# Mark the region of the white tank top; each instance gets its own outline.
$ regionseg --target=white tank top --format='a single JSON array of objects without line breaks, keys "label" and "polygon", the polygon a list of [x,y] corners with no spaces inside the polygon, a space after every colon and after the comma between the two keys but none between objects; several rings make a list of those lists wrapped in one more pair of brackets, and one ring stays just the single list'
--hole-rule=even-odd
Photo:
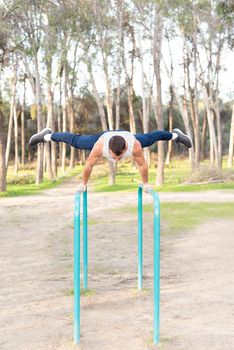
[{"label": "white tank top", "polygon": [[134,135],[127,131],[109,131],[107,132],[106,132],[99,138],[104,140],[103,147],[103,157],[104,157],[113,162],[116,162],[116,160],[112,158],[112,157],[109,152],[109,142],[112,136],[119,136],[123,137],[125,141],[127,146],[127,150],[126,151],[122,157],[121,160],[125,159],[132,156],[133,148],[135,139]]}]

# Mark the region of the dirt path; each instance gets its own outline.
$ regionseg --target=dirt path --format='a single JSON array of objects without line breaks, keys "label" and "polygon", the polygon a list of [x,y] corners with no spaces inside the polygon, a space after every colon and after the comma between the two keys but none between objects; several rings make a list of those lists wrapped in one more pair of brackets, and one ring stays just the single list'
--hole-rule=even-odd
[{"label": "dirt path", "polygon": [[[0,276],[0,350],[68,350],[77,348],[72,343],[73,325],[72,315],[73,297],[69,294],[73,287],[73,208],[75,179],[66,184],[35,196],[0,199]],[[104,194],[89,193],[89,217],[91,221],[89,228],[90,243],[89,248],[89,285],[93,295],[81,299],[82,350],[148,350],[153,348],[151,343],[153,318],[152,311],[152,287],[153,283],[152,262],[152,220],[150,216],[145,218],[144,255],[144,292],[140,293],[136,290],[137,282],[137,219],[135,215],[125,215],[120,211],[110,210],[127,205],[136,205],[136,193],[120,193]],[[234,244],[234,220],[215,220],[207,222],[192,232],[184,234],[162,236],[161,245],[161,339],[160,349],[168,350],[207,349],[221,350],[233,348],[234,340],[233,316],[234,288],[233,284],[234,268],[233,258]],[[234,202],[234,191],[213,191],[213,192],[160,194],[161,201],[177,201]],[[150,198],[146,195],[145,202],[149,202]]]}]

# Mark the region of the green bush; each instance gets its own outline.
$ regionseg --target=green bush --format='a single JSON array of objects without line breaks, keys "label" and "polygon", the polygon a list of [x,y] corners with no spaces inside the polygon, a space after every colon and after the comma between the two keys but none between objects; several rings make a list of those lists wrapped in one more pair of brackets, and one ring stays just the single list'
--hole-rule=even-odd
[{"label": "green bush", "polygon": [[31,174],[17,174],[19,175],[12,176],[7,179],[7,183],[10,184],[27,184],[31,184],[35,183],[35,175]]},{"label": "green bush", "polygon": [[205,166],[203,167],[202,167],[198,170],[193,172],[192,174],[189,178],[188,182],[194,183],[205,182],[213,182],[217,181],[224,182],[230,182],[234,180],[234,172],[231,170],[227,170],[223,171],[216,169],[218,168]]}]

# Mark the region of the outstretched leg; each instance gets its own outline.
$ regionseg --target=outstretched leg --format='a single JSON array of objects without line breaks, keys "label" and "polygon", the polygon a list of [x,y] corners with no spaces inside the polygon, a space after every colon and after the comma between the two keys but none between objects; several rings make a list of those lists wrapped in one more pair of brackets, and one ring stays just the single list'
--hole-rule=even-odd
[{"label": "outstretched leg", "polygon": [[168,141],[172,139],[173,135],[171,132],[165,131],[153,131],[153,132],[142,134],[136,134],[134,135],[136,139],[140,142],[142,147],[148,147],[154,144],[155,142],[163,140],[167,140]]},{"label": "outstretched leg", "polygon": [[45,128],[40,132],[36,134],[35,134],[30,138],[29,143],[31,147],[35,147],[38,143],[42,143],[48,141],[61,142],[66,143],[75,148],[85,150],[92,150],[93,147],[96,142],[99,138],[104,132],[99,133],[95,135],[83,135],[75,134],[68,132],[52,132],[50,128]]},{"label": "outstretched leg", "polygon": [[57,142],[63,142],[68,144],[74,147],[75,148],[85,150],[92,150],[93,146],[104,132],[99,133],[95,135],[83,135],[75,134],[68,132],[55,132],[51,134],[51,140]]},{"label": "outstretched leg", "polygon": [[164,131],[154,131],[149,133],[141,134],[135,134],[135,138],[140,142],[142,147],[148,147],[155,143],[155,142],[160,141],[167,140],[167,141],[171,140],[171,139],[184,145],[188,148],[192,148],[192,141],[190,137],[182,132],[182,131],[178,129],[174,129],[172,132]]}]

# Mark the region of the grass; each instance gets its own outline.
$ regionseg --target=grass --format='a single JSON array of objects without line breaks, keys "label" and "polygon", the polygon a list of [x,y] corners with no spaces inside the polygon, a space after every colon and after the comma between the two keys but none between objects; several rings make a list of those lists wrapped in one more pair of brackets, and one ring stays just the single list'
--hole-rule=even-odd
[{"label": "grass", "polygon": [[[154,186],[154,189],[159,192],[187,192],[220,189],[234,189],[234,181],[217,183],[193,184],[186,184],[186,181],[194,175],[191,171],[190,163],[188,159],[174,158],[168,167],[165,166],[164,179],[164,184],[161,186]],[[40,191],[58,186],[65,180],[73,176],[81,177],[83,166],[77,165],[74,169],[62,175],[61,170],[60,171],[57,179],[52,181],[45,177],[44,183],[36,186],[31,177],[35,176],[35,169],[21,170],[18,175],[13,175],[13,168],[9,168],[7,180],[8,180],[7,192],[0,192],[0,197],[28,195],[37,193]],[[116,178],[116,184],[111,186],[108,185],[108,166],[106,162],[94,167],[92,176],[91,178],[94,192],[105,192],[136,191],[138,185],[131,180],[136,179],[140,181],[139,170],[131,166],[131,163],[119,163]],[[152,164],[149,170],[149,183],[154,184],[157,170],[152,160]],[[202,164],[204,177],[207,172],[213,173],[210,169],[207,161]],[[230,173],[234,179],[234,174],[227,169],[224,161],[224,174]],[[19,176],[22,176],[24,182],[28,175],[30,183],[20,183],[21,180]],[[14,181],[19,183],[13,184]],[[77,185],[79,181],[77,180]]]},{"label": "grass", "polygon": [[[234,218],[234,203],[215,203],[211,205],[211,203],[161,203],[161,210],[162,233],[173,233],[191,230],[206,221],[215,218]],[[137,212],[137,207],[124,207],[119,210],[136,214]],[[144,212],[153,212],[153,205],[144,205]]]},{"label": "grass", "polygon": [[[82,289],[81,288],[80,294],[81,296],[90,297],[94,295],[95,295],[95,291],[94,290],[86,289],[88,290]],[[74,296],[74,289],[72,288],[73,289],[66,290],[65,293],[66,296]]]},{"label": "grass", "polygon": [[7,179],[8,183],[6,192],[0,192],[0,197],[9,197],[35,194],[43,190],[53,188],[61,184],[66,180],[76,175],[81,173],[82,166],[77,165],[74,169],[68,171],[66,174],[62,174],[60,169],[58,173],[58,177],[54,180],[50,180],[47,178],[47,174],[45,174],[45,178],[42,184],[37,185],[34,183],[20,183],[12,184],[15,178],[16,182],[18,177],[20,182],[20,176],[26,174],[31,175],[35,174],[35,170],[31,169],[25,171],[21,170],[19,171],[18,175],[14,175],[12,167],[9,169]]},{"label": "grass", "polygon": [[[154,189],[159,192],[188,192],[209,190],[220,189],[234,189],[234,182],[232,181],[216,183],[192,184],[186,184],[187,179],[191,177],[194,174],[191,171],[189,160],[174,159],[168,167],[165,167],[164,178],[164,184],[161,186],[154,186]],[[104,171],[105,175],[100,176],[100,170],[98,177],[93,177],[95,181],[94,188],[94,192],[100,192],[135,191],[138,185],[132,179],[136,179],[140,181],[140,177],[139,172],[136,168],[131,167],[131,163],[119,163],[118,170],[116,176],[116,184],[111,186],[108,185],[108,177]],[[154,184],[157,170],[153,165],[149,169],[149,183]],[[203,163],[204,173],[209,167],[207,162]],[[223,173],[225,174],[229,173],[224,163],[224,169]]]},{"label": "grass", "polygon": [[32,184],[27,184],[17,185],[19,184],[13,185],[8,185],[6,193],[0,192],[0,197],[9,197],[16,196],[29,195],[37,193],[42,190],[44,190],[52,188],[62,183],[62,180],[52,181],[54,182],[48,181],[50,180],[45,180],[42,184],[38,185]]},{"label": "grass", "polygon": [[174,233],[179,231],[190,230],[196,227],[206,221],[215,218],[234,218],[234,203],[213,203],[212,205],[209,203],[161,203],[162,213],[162,221],[165,221],[168,225],[168,231],[167,229],[164,231]]}]

